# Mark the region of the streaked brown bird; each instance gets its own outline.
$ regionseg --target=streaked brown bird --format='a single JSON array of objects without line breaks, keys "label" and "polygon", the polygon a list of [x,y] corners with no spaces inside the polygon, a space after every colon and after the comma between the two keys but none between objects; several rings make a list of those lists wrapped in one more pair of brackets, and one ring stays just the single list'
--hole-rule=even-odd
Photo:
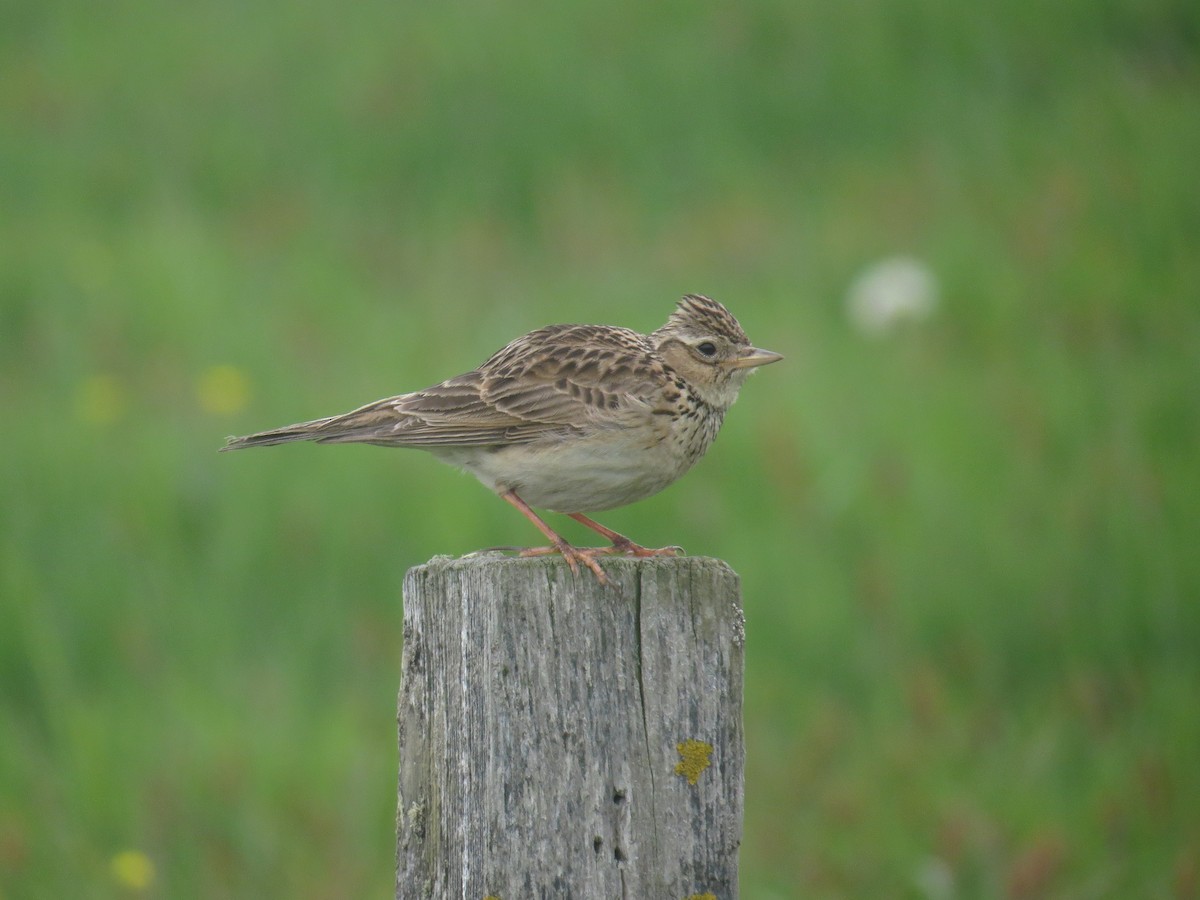
[{"label": "streaked brown bird", "polygon": [[[420,448],[470,473],[525,515],[553,545],[522,550],[525,556],[561,553],[575,574],[582,563],[604,584],[608,581],[596,557],[615,553],[639,556],[673,555],[677,548],[649,549],[583,515],[629,504],[658,492],[683,475],[707,451],[746,378],[755,368],[782,359],[778,353],[753,347],[737,320],[719,303],[701,295],[686,295],[662,327],[648,335],[617,326],[551,325],[517,338],[474,370],[423,390],[380,400],[347,413],[229,439],[223,450],[305,441]],[[609,548],[574,548],[539,517],[531,506],[565,514],[610,540]]]}]

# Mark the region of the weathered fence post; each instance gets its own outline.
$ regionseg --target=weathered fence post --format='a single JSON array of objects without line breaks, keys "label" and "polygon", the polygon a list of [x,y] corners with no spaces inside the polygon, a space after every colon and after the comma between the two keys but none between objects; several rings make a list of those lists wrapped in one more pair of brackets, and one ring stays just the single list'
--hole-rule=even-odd
[{"label": "weathered fence post", "polygon": [[737,861],[743,814],[743,625],[738,578],[722,561],[703,558],[607,559],[602,564],[613,584],[604,588],[586,571],[575,577],[558,558],[517,559],[490,555],[459,560],[439,558],[409,571],[405,580],[403,671],[398,708],[400,758],[396,895],[398,899],[532,900],[536,898],[660,900],[729,900],[738,896]]}]

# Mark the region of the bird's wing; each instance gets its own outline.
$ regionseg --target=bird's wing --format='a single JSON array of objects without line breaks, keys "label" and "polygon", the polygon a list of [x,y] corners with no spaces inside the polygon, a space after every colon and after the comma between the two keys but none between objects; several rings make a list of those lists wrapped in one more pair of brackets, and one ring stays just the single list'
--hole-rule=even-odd
[{"label": "bird's wing", "polygon": [[666,378],[662,364],[652,355],[644,337],[632,331],[594,326],[551,326],[517,339],[487,360],[479,369],[416,392],[378,401],[346,414],[321,421],[309,438],[321,442],[356,442],[413,447],[497,445],[528,442],[553,434],[567,434],[585,427],[620,426],[635,416],[646,415],[661,406]]},{"label": "bird's wing", "polygon": [[666,378],[663,365],[653,354],[645,337],[627,329],[597,326],[565,325],[540,329],[506,347],[481,366],[481,398],[490,408],[533,425],[553,428],[621,426],[632,417],[643,416],[658,405]]}]

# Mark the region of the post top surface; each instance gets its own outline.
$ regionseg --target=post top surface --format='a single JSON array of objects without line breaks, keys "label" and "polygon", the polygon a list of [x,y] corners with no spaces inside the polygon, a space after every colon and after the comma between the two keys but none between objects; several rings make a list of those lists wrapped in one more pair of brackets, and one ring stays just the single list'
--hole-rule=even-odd
[{"label": "post top surface", "polygon": [[[495,567],[505,569],[511,572],[524,570],[529,573],[567,571],[565,560],[557,556],[521,557],[502,551],[479,551],[459,557],[439,554],[423,564],[412,567],[410,573],[453,570],[464,571],[480,571]],[[613,575],[652,571],[672,571],[676,572],[719,571],[736,576],[732,568],[723,560],[714,557],[682,556],[671,557],[636,558],[619,556],[605,557],[601,563],[602,567]],[[591,573],[580,572],[579,578],[592,578]]]}]

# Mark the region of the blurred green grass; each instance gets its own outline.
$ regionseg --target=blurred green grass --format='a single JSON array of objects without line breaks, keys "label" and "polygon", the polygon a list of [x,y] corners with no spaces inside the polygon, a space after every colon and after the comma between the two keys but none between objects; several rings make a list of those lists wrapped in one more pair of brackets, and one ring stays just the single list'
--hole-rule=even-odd
[{"label": "blurred green grass", "polygon": [[[469,369],[511,337],[551,321],[603,321],[652,330],[685,290],[727,301],[754,339],[788,357],[751,381],[712,453],[680,486],[604,520],[646,542],[727,558],[743,577],[748,623],[746,897],[1195,897],[1199,894],[1200,480],[1200,253],[1200,11],[1179,0],[977,6],[933,0],[862,3],[419,5],[77,3],[54,1],[0,10],[0,389],[6,446],[0,497],[0,897],[390,897],[401,573],[432,555],[534,540],[530,528],[473,482],[419,454],[307,447],[218,458],[223,436],[342,410]],[[842,300],[858,271],[895,252],[917,256],[938,276],[943,302],[931,320],[870,340],[848,324]],[[132,850],[155,869],[145,887],[113,861]]]}]

